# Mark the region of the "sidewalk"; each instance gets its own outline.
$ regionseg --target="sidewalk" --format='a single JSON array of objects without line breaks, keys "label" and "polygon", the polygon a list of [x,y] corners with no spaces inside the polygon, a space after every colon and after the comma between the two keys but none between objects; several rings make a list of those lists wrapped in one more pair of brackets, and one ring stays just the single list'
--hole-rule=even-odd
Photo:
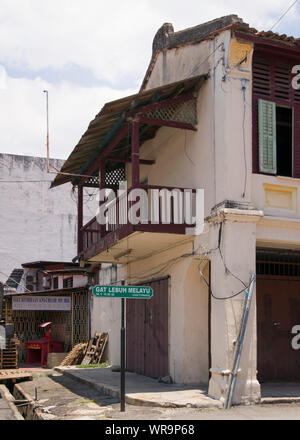
[{"label": "sidewalk", "polygon": [[[202,385],[184,385],[159,383],[157,380],[153,379],[133,373],[126,372],[126,401],[128,404],[153,407],[174,408],[222,408],[222,403],[212,398],[208,397],[206,388]],[[113,397],[120,398],[120,373],[112,372],[110,368],[88,368],[84,369],[71,367],[55,367],[55,370],[80,382],[85,383],[93,387],[102,393]]]},{"label": "sidewalk", "polygon": [[269,404],[292,403],[300,403],[300,382],[290,383],[279,382],[277,383],[261,383],[261,404]]}]

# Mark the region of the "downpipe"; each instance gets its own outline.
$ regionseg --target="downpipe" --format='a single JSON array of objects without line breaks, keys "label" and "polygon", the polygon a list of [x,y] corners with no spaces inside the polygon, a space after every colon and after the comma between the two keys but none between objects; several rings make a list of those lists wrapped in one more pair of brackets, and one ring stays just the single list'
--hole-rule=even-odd
[{"label": "downpipe", "polygon": [[252,299],[256,280],[256,275],[254,275],[250,287],[250,289],[245,291],[244,304],[244,308],[243,313],[240,330],[238,337],[237,343],[232,370],[230,374],[230,381],[225,403],[224,405],[225,409],[231,409],[233,397],[236,384],[240,361],[242,353],[243,346],[248,319]]}]

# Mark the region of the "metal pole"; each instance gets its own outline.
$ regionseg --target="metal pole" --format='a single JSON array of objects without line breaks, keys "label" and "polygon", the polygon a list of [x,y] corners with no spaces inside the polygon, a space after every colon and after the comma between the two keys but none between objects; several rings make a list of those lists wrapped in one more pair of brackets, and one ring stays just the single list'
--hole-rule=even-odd
[{"label": "metal pole", "polygon": [[[123,412],[125,411],[125,300],[123,297],[121,300],[121,364],[120,385],[120,392],[121,396],[120,401],[120,411]],[[121,284],[124,285],[126,281],[122,281]]]},{"label": "metal pole", "polygon": [[256,275],[254,275],[251,283],[250,290],[245,292],[245,307],[243,315],[241,324],[241,328],[238,339],[237,343],[237,347],[234,360],[233,370],[232,370],[227,398],[225,404],[225,408],[228,409],[231,407],[236,383],[239,366],[240,361],[242,353],[243,346],[248,319],[253,293],[256,280]]},{"label": "metal pole", "polygon": [[47,173],[49,173],[50,172],[49,167],[49,115],[48,98],[48,91],[46,90],[44,90],[44,93],[46,93],[46,109],[47,127],[47,157],[46,161]]}]

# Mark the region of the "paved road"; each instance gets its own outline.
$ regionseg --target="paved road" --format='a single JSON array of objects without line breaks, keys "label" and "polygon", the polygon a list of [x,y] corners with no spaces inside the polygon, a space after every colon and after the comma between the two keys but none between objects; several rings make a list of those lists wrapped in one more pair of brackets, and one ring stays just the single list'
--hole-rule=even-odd
[{"label": "paved road", "polygon": [[155,420],[159,421],[168,420],[300,420],[300,404],[287,404],[273,405],[257,405],[233,407],[232,409],[228,410],[213,409],[205,410],[188,408],[180,409],[169,409],[134,407],[130,405],[127,405],[125,413],[120,413],[118,409],[114,408],[108,415],[109,419],[120,420]]},{"label": "paved road", "polygon": [[23,382],[19,384],[26,393],[33,399],[35,398],[35,393],[37,393],[37,399],[36,406],[42,414],[44,419],[49,420],[97,420],[106,419],[106,414],[111,410],[110,404],[116,404],[117,400],[107,396],[101,395],[98,391],[91,387],[73,380],[68,377],[54,373],[53,375],[34,377],[33,381]]},{"label": "paved road", "polygon": [[117,400],[109,396],[102,395],[95,389],[85,384],[82,384],[66,376],[54,372],[54,375],[37,377],[31,382],[23,382],[22,386],[28,394],[34,397],[36,386],[38,394],[38,403],[39,407],[44,409],[45,418],[52,419],[70,420],[74,419],[103,420],[154,420],[158,421],[171,420],[300,420],[300,403],[262,405],[233,407],[231,410],[226,410],[215,408],[205,410],[193,408],[178,408],[170,409],[135,406],[126,404],[126,413],[120,413],[120,406]]}]

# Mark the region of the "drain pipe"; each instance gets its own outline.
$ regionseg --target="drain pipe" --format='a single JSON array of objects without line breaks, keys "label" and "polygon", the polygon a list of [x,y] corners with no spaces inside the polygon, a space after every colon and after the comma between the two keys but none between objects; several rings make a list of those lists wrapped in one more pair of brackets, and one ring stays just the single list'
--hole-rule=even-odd
[{"label": "drain pipe", "polygon": [[235,388],[240,361],[242,353],[243,346],[247,324],[253,293],[256,280],[256,275],[254,275],[251,283],[249,293],[247,289],[245,292],[244,307],[240,330],[237,341],[237,345],[234,358],[233,368],[230,375],[230,380],[229,387],[225,403],[225,409],[229,409],[232,405],[233,396]]}]

